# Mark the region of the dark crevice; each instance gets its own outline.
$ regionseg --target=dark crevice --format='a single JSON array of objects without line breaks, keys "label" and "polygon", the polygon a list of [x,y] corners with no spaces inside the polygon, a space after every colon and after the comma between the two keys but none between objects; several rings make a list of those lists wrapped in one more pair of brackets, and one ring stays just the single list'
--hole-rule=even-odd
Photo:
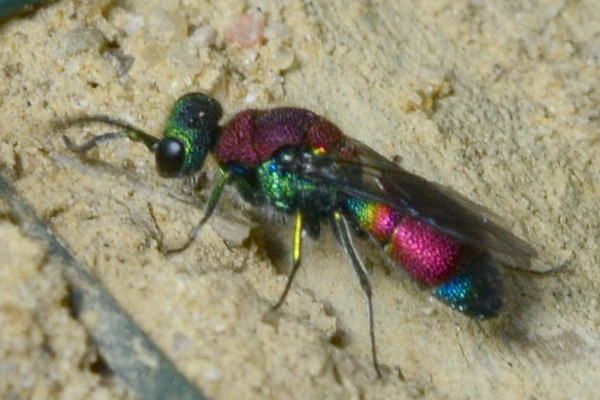
[{"label": "dark crevice", "polygon": [[74,293],[73,289],[71,285],[67,285],[67,294],[60,300],[60,304],[61,306],[66,308],[69,312],[70,317],[74,319],[77,319],[79,315],[76,308],[73,303],[77,300],[74,297]]},{"label": "dark crevice", "polygon": [[89,367],[90,372],[99,375],[103,378],[108,379],[113,377],[114,373],[104,358],[99,354],[97,354],[95,361],[90,364]]},{"label": "dark crevice", "polygon": [[334,379],[336,382],[338,384],[342,386],[343,386],[343,381],[339,370],[336,363],[334,361],[332,369]]},{"label": "dark crevice", "polygon": [[16,151],[14,153],[15,164],[14,162],[13,171],[15,176],[15,180],[17,180],[21,179],[24,173],[23,163],[21,155]]},{"label": "dark crevice", "polygon": [[329,342],[334,346],[341,349],[348,345],[349,339],[348,335],[342,330],[338,328],[334,334],[330,337]]}]

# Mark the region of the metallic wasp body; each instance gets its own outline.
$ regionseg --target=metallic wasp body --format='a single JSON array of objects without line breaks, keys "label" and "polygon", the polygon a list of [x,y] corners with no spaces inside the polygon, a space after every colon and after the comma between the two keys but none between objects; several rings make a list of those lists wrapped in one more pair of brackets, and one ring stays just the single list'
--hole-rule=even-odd
[{"label": "metallic wasp body", "polygon": [[212,151],[224,172],[210,195],[205,214],[184,247],[166,252],[180,251],[188,247],[202,226],[213,213],[225,183],[236,183],[244,198],[254,203],[266,203],[280,211],[295,215],[295,227],[293,241],[293,265],[285,288],[274,309],[283,303],[300,263],[303,230],[313,237],[318,236],[323,222],[328,222],[358,277],[367,299],[372,356],[376,372],[381,376],[376,353],[372,303],[372,293],[368,272],[352,242],[357,230],[365,232],[381,245],[395,263],[420,282],[431,287],[435,296],[452,307],[470,316],[485,318],[496,316],[501,309],[502,284],[495,260],[517,266],[528,262],[536,253],[529,245],[492,221],[491,214],[448,188],[427,181],[402,169],[366,146],[342,134],[339,128],[319,115],[301,108],[279,108],[268,110],[246,110],[239,113],[221,128],[218,123],[223,113],[217,101],[200,93],[190,93],[177,100],[167,123],[163,138],[159,139],[129,125],[105,116],[82,117],[69,122],[76,123],[99,121],[118,126],[122,131],[98,136],[78,147],[65,137],[68,146],[75,151],[83,152],[106,140],[123,137],[142,142],[155,153],[158,172],[165,177],[182,177],[200,171],[207,152]]}]

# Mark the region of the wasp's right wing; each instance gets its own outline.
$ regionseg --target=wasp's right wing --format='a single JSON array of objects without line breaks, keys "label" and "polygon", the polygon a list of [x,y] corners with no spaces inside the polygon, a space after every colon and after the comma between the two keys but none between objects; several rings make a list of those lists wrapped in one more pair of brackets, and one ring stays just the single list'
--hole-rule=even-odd
[{"label": "wasp's right wing", "polygon": [[496,222],[499,218],[485,208],[476,204],[449,188],[426,180],[399,167],[360,142],[345,137],[346,142],[354,148],[355,156],[348,160],[341,160],[330,154],[315,154],[311,152],[305,153],[296,173],[314,181],[333,186],[339,191],[357,198],[384,203],[412,216],[423,220],[441,232],[481,250],[488,252],[507,264],[517,267],[527,265],[536,252],[529,244],[516,236]]}]

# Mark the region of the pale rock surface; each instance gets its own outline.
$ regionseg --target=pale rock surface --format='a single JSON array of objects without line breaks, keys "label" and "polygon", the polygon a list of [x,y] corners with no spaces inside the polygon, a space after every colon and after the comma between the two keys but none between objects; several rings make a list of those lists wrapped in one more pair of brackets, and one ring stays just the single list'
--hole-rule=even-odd
[{"label": "pale rock surface", "polygon": [[[462,1],[227,0],[95,1],[62,0],[0,25],[0,159],[10,170],[18,190],[192,382],[214,399],[446,399],[530,399],[597,398],[600,377],[599,230],[600,41],[600,7],[596,0],[574,2],[551,0],[496,2]],[[542,270],[566,263],[564,271],[544,276],[506,271],[507,305],[504,314],[494,321],[478,322],[450,310],[386,262],[379,249],[368,243],[361,247],[372,269],[378,342],[385,378],[377,381],[371,365],[364,299],[353,273],[330,235],[304,249],[304,262],[285,306],[273,320],[264,316],[283,288],[289,264],[291,224],[274,224],[247,206],[241,206],[230,190],[214,222],[186,253],[166,259],[156,248],[162,237],[172,247],[182,242],[202,214],[199,204],[207,193],[193,194],[185,183],[160,179],[154,170],[152,157],[141,145],[124,142],[106,144],[88,156],[102,164],[83,162],[64,147],[63,133],[79,141],[106,128],[96,125],[60,131],[52,123],[57,117],[96,113],[118,117],[158,135],[174,99],[189,91],[205,91],[221,101],[227,118],[245,107],[302,106],[326,116],[353,137],[422,176],[447,185],[502,216],[511,230],[531,242],[540,253],[532,268]],[[0,227],[0,375],[0,398],[135,398],[118,379],[98,372],[97,352],[63,300],[67,283],[44,259],[44,249],[21,234],[3,206]],[[225,31],[245,13],[264,18],[264,41],[242,46],[224,41]],[[207,177],[214,176],[215,163],[206,163]]]}]

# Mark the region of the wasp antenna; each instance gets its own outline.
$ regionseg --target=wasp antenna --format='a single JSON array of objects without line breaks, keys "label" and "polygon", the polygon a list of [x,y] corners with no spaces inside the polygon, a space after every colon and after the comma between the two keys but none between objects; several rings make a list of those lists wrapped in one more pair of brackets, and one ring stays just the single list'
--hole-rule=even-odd
[{"label": "wasp antenna", "polygon": [[121,132],[113,132],[109,133],[103,134],[94,137],[88,141],[80,145],[76,145],[70,138],[63,134],[63,140],[68,148],[72,151],[80,153],[84,153],[103,142],[119,138],[127,136]]},{"label": "wasp antenna", "polygon": [[129,138],[131,140],[144,143],[149,150],[154,151],[159,141],[159,139],[123,121],[104,115],[94,115],[90,116],[83,116],[72,118],[57,120],[56,125],[64,128],[76,125],[80,125],[88,123],[99,122],[118,127],[123,130],[120,132],[114,132],[98,135],[82,145],[76,145],[67,137],[63,136],[66,145],[72,150],[78,152],[85,152],[103,142],[123,137]]}]

